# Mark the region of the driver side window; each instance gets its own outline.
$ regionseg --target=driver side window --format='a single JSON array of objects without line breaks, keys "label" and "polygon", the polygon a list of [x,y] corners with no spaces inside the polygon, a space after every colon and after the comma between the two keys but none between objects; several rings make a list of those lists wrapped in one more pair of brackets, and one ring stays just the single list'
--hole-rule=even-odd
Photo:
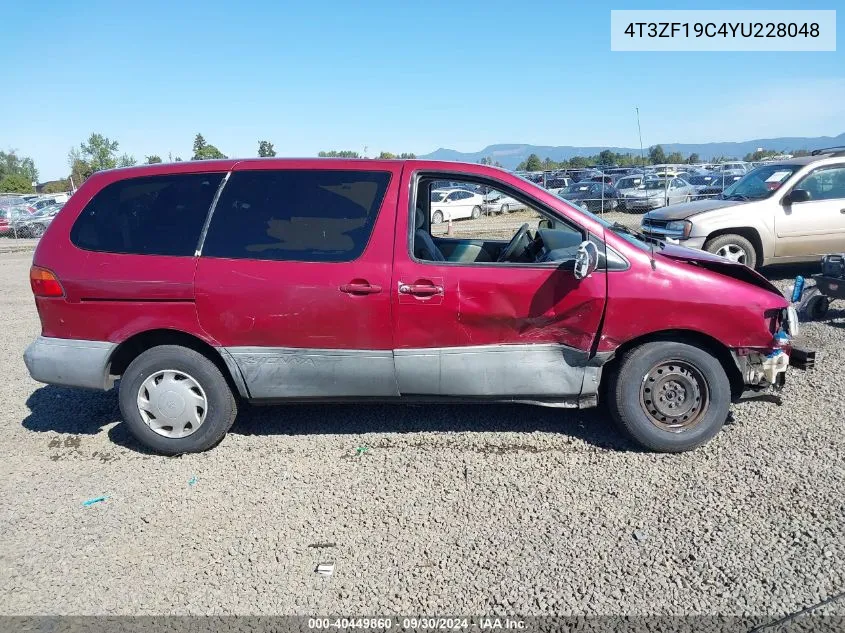
[{"label": "driver side window", "polygon": [[[483,181],[420,178],[416,194],[415,224],[411,240],[411,249],[415,260],[461,264],[553,264],[574,259],[578,246],[584,238],[581,230],[541,210],[527,199],[503,188],[499,189]],[[448,205],[446,200],[458,200]]]}]

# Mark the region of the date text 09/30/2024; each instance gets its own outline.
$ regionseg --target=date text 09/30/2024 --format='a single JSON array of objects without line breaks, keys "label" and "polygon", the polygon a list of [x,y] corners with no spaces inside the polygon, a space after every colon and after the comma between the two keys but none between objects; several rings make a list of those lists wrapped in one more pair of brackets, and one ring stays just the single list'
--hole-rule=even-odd
[{"label": "date text 09/30/2024", "polygon": [[352,630],[356,629],[369,630],[389,630],[394,628],[405,630],[526,630],[526,621],[517,618],[485,617],[404,617],[398,618],[382,617],[365,617],[361,618],[351,617],[341,618],[309,618],[307,625],[310,630]]}]

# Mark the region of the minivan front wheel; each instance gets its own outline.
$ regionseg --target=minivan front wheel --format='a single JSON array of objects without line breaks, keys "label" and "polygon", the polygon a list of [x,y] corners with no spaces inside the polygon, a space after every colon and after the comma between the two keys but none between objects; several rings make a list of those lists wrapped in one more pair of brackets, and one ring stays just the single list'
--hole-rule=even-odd
[{"label": "minivan front wheel", "polygon": [[237,413],[235,398],[225,378],[218,367],[205,356],[191,349],[174,345],[162,345],[147,350],[134,359],[121,378],[119,393],[120,408],[123,418],[134,437],[145,446],[159,453],[170,455],[204,451],[216,445],[231,428]]},{"label": "minivan front wheel", "polygon": [[724,234],[707,241],[704,246],[704,250],[709,252],[726,258],[732,261],[743,264],[753,269],[756,267],[756,252],[751,242],[743,236],[735,234]]},{"label": "minivan front wheel", "polygon": [[729,381],[720,361],[707,351],[689,344],[670,341],[655,341],[634,348],[623,355],[617,370],[610,378],[608,397],[611,412],[621,427],[635,442],[648,449],[661,452],[682,452],[701,446],[714,437],[721,429],[728,415],[731,393]]}]

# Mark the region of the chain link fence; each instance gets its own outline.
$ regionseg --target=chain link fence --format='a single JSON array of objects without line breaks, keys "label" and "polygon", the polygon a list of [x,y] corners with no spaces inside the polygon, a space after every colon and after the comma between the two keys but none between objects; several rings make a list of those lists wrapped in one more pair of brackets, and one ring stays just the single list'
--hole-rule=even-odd
[{"label": "chain link fence", "polygon": [[0,238],[16,239],[25,239],[40,238],[41,236],[70,196],[71,192],[47,194],[31,194],[9,193],[0,192]]}]

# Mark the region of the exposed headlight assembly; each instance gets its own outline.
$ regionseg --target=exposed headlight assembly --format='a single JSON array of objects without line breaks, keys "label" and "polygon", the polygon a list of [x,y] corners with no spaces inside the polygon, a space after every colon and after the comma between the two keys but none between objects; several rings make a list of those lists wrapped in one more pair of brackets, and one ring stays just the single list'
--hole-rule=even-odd
[{"label": "exposed headlight assembly", "polygon": [[666,226],[667,230],[676,231],[680,231],[684,238],[688,238],[691,232],[692,224],[689,220],[670,221]]}]

